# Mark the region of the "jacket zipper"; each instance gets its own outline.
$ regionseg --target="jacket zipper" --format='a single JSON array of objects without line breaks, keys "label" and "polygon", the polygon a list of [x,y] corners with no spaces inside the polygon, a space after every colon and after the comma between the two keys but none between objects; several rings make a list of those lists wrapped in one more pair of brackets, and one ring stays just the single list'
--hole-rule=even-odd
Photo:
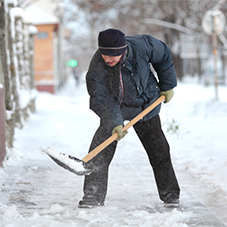
[{"label": "jacket zipper", "polygon": [[120,100],[119,105],[120,107],[123,100],[124,91],[123,82],[121,70],[120,68],[119,78],[120,76]]}]

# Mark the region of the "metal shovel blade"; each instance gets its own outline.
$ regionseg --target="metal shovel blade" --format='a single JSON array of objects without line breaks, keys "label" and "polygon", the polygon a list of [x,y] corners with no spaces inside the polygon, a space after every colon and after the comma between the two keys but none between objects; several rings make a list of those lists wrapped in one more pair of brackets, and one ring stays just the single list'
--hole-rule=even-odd
[{"label": "metal shovel blade", "polygon": [[92,165],[81,160],[73,156],[61,153],[52,148],[47,147],[49,148],[45,149],[43,149],[43,153],[44,152],[56,163],[60,166],[64,168],[77,175],[81,176],[85,175],[89,175],[94,169]]}]

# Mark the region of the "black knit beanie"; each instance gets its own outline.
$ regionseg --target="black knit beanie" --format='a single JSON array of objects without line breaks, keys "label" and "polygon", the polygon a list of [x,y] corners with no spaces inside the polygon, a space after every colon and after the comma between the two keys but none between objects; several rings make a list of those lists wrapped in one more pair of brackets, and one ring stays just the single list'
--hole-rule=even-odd
[{"label": "black knit beanie", "polygon": [[127,46],[125,36],[125,34],[119,30],[115,29],[106,29],[108,30],[101,31],[99,34],[98,39],[98,43],[99,49],[102,55],[115,56],[117,56],[122,55],[125,51]]}]

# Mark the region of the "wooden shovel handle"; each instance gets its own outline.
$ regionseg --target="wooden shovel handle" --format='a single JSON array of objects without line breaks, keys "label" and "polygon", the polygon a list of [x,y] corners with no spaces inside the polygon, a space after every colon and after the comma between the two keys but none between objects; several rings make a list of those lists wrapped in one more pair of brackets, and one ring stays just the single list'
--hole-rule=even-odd
[{"label": "wooden shovel handle", "polygon": [[[148,107],[139,114],[124,126],[122,130],[124,131],[127,130],[141,119],[153,109],[161,103],[161,102],[165,100],[165,96],[163,95],[162,95],[154,102]],[[117,132],[111,136],[98,146],[85,156],[82,160],[82,161],[87,162],[89,161],[99,153],[105,148],[118,138],[118,136]]]}]

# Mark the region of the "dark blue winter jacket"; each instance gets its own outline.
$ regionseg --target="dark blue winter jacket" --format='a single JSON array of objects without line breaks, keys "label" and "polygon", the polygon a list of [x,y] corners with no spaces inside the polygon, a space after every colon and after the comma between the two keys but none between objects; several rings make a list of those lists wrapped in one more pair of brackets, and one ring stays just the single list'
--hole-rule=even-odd
[{"label": "dark blue winter jacket", "polygon": [[[110,66],[107,65],[103,59],[99,50],[97,50],[92,59],[86,76],[87,87],[90,98],[90,107],[99,117],[109,133],[117,125],[124,124],[124,120],[131,120],[160,96],[158,91],[166,91],[174,88],[177,84],[176,75],[169,47],[164,43],[149,35],[126,36],[128,48],[126,57],[124,61],[117,64],[121,64],[121,68],[123,83],[123,100],[120,106],[119,104],[118,95],[118,87],[113,85],[111,81]],[[161,107],[161,103],[141,120],[141,121],[145,121],[153,117],[159,113]],[[156,72],[157,79],[151,70],[151,65]]]}]

